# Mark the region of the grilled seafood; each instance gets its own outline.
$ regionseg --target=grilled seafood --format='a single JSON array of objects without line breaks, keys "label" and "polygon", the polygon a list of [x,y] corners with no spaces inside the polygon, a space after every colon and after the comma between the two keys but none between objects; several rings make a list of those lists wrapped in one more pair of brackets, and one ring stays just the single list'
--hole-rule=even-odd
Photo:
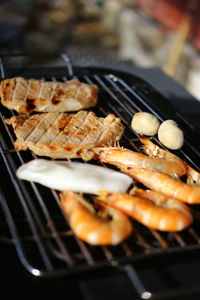
[{"label": "grilled seafood", "polygon": [[37,182],[43,185],[60,191],[69,189],[75,192],[80,192],[94,194],[98,194],[99,189],[110,189],[116,191],[127,191],[129,187],[132,183],[133,179],[129,176],[120,172],[117,172],[111,169],[98,166],[92,164],[67,161],[61,160],[63,161],[53,161],[42,159],[35,159],[22,165],[18,168],[16,173],[17,177],[21,179],[30,181]]},{"label": "grilled seafood", "polygon": [[192,168],[193,167],[187,166],[187,183],[190,184],[195,184],[200,185],[200,173]]},{"label": "grilled seafood", "polygon": [[169,154],[170,159],[165,158],[153,157],[149,157],[141,153],[135,152],[128,149],[117,147],[97,147],[92,149],[100,160],[103,162],[108,163],[115,165],[120,168],[125,168],[129,167],[133,168],[137,167],[146,168],[151,170],[155,170],[174,176],[182,176],[186,171],[184,164],[180,161],[176,160],[172,160]]},{"label": "grilled seafood", "polygon": [[139,189],[135,189],[134,195],[127,194],[127,193],[102,190],[99,192],[100,200],[107,203],[112,206],[123,211],[123,212],[137,220],[137,221],[150,228],[162,231],[180,231],[184,229],[190,225],[193,219],[189,209],[185,204],[175,199],[170,198],[160,193],[148,190],[147,191]]},{"label": "grilled seafood", "polygon": [[98,86],[79,82],[78,80],[72,80],[65,82],[51,82],[34,79],[27,79],[20,77],[13,77],[15,78],[6,79],[1,82],[0,87],[0,91],[1,103],[8,108],[16,111],[23,114],[34,112],[50,112],[54,111],[65,112],[70,112],[95,106],[97,102]]},{"label": "grilled seafood", "polygon": [[168,151],[162,149],[156,145],[146,137],[140,137],[140,141],[143,143],[142,148],[145,153],[146,154],[151,157],[157,157],[165,159],[173,162],[176,166],[180,168],[180,175],[181,173],[181,167],[182,169],[182,175],[186,174],[187,176],[187,183],[190,184],[200,184],[200,174],[199,172],[195,170],[177,156],[174,154]]},{"label": "grilled seafood", "polygon": [[153,190],[157,191],[186,203],[191,204],[196,204],[200,203],[200,186],[196,185],[188,184],[181,181],[166,174],[158,172],[143,168],[123,168],[123,171],[134,178],[135,179],[143,184],[147,187]]},{"label": "grilled seafood", "polygon": [[61,205],[65,213],[68,218],[70,225],[75,234],[82,240],[90,244],[95,245],[116,245],[121,242],[131,234],[133,229],[130,221],[126,215],[121,212],[110,207],[103,207],[103,213],[107,215],[111,216],[111,220],[102,216],[97,215],[94,211],[90,209],[83,204],[84,200],[81,196],[70,191],[63,191],[60,195]]},{"label": "grilled seafood", "polygon": [[170,152],[163,149],[156,145],[146,137],[140,137],[140,140],[143,145],[142,144],[142,149],[146,155],[150,156],[151,157],[155,157],[163,159],[170,163],[170,165],[173,165],[176,172],[174,175],[176,176],[176,174],[180,177],[184,175],[186,173],[187,167],[186,163],[177,156],[174,154]]}]

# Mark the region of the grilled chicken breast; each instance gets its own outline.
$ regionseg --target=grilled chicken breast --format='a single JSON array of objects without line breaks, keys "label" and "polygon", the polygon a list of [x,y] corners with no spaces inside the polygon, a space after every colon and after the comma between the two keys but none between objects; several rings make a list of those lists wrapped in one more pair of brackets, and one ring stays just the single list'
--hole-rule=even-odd
[{"label": "grilled chicken breast", "polygon": [[65,82],[51,82],[33,79],[27,79],[20,77],[14,77],[16,78],[7,79],[3,80],[0,85],[0,91],[1,103],[9,109],[14,110],[22,114],[34,112],[50,112],[54,111],[65,112],[71,112],[95,106],[97,102],[98,88],[96,85],[92,85],[80,82],[76,80],[72,80]]},{"label": "grilled chicken breast", "polygon": [[67,158],[67,159],[80,157],[85,160],[89,160],[93,158],[94,154],[91,148],[99,146],[112,145],[119,141],[124,131],[124,127],[121,123],[121,120],[112,114],[110,114],[104,118],[95,116],[94,112],[80,111],[74,114],[55,112],[36,114],[29,116],[27,115],[15,116],[5,122],[12,125],[17,138],[15,144],[15,148],[20,151],[28,149],[32,150],[35,154],[42,156],[48,156],[54,158]]}]

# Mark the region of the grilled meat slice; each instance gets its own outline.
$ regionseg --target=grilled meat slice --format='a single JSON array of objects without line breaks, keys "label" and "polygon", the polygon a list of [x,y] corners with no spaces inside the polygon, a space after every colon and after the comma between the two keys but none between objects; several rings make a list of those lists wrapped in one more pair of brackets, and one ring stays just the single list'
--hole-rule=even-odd
[{"label": "grilled meat slice", "polygon": [[79,157],[85,160],[89,160],[93,158],[94,154],[91,148],[100,146],[113,145],[120,140],[124,130],[124,126],[121,124],[121,120],[112,114],[107,115],[105,118],[97,117],[93,112],[81,111],[73,114],[67,113],[54,112],[37,114],[30,116],[24,115],[18,116],[14,116],[10,119],[5,121],[9,124],[12,125],[17,138],[15,144],[15,148],[20,151],[28,149],[32,150],[35,154],[42,156],[48,156],[54,158],[77,158]]},{"label": "grilled meat slice", "polygon": [[11,110],[15,110],[20,113],[24,114],[34,112],[50,112],[54,111],[65,112],[71,112],[95,106],[97,102],[98,88],[97,86],[79,82],[78,80],[72,80],[65,82],[51,82],[33,79],[27,79],[20,77],[14,77],[16,78],[7,79],[3,80],[0,85],[0,91],[1,103],[5,106]]}]

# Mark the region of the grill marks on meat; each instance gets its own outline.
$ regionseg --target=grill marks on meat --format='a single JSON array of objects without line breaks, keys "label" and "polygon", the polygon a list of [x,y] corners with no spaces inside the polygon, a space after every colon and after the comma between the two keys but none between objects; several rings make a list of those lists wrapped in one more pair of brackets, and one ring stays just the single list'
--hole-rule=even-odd
[{"label": "grill marks on meat", "polygon": [[74,114],[55,112],[37,114],[30,116],[15,116],[8,120],[7,121],[8,124],[12,125],[17,138],[15,144],[15,148],[20,151],[28,149],[32,150],[35,154],[42,156],[48,156],[54,158],[81,158],[85,160],[89,160],[93,158],[94,154],[91,148],[99,146],[113,145],[120,140],[124,130],[124,127],[121,123],[120,119],[111,114],[104,118],[96,116],[93,112],[81,111]]},{"label": "grill marks on meat", "polygon": [[0,91],[1,101],[3,105],[12,110],[16,110],[18,112],[23,114],[27,113],[36,112],[50,112],[54,111],[65,112],[77,111],[83,109],[95,106],[97,102],[98,86],[79,82],[78,80],[72,80],[65,82],[51,82],[34,79],[27,79],[20,77],[14,77],[16,78],[6,79],[2,81],[0,87]]}]

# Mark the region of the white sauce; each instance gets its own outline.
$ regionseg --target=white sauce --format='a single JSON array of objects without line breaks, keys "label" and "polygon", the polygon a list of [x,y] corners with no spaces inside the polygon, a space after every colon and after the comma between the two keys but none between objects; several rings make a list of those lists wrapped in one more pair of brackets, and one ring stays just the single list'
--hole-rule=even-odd
[{"label": "white sauce", "polygon": [[126,192],[129,187],[133,182],[132,178],[125,174],[106,168],[90,164],[84,163],[73,162],[65,161],[53,161],[42,159],[36,159],[31,161],[20,166],[16,173],[18,178],[25,180],[39,183],[50,188],[62,191],[63,190],[70,190],[76,192],[81,192],[85,193],[98,194],[98,191],[102,189],[122,192]]}]

